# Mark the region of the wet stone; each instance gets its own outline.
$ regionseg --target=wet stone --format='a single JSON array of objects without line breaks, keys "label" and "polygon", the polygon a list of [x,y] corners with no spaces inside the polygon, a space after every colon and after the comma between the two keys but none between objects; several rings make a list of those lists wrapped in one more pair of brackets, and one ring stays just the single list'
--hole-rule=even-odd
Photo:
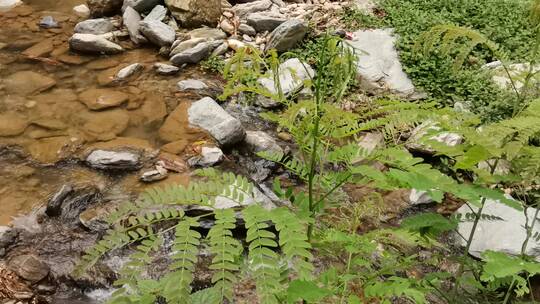
[{"label": "wet stone", "polygon": [[172,65],[161,63],[155,63],[154,66],[154,68],[157,74],[162,75],[168,76],[169,75],[173,75],[179,72],[180,68],[177,67]]},{"label": "wet stone", "polygon": [[80,94],[79,98],[89,109],[94,110],[100,110],[104,109],[118,106],[129,100],[129,96],[127,94],[110,89],[89,89]]},{"label": "wet stone", "polygon": [[0,115],[0,136],[4,137],[7,136],[15,136],[23,133],[29,124],[28,120],[20,115],[13,113],[5,113]]},{"label": "wet stone", "polygon": [[36,256],[28,254],[29,255],[22,255],[11,258],[8,262],[8,267],[18,275],[22,278],[29,281],[33,283],[39,282],[47,276],[49,272],[49,266]]},{"label": "wet stone", "polygon": [[13,74],[4,79],[4,83],[6,91],[10,94],[15,94],[23,96],[37,93],[42,92],[54,86],[56,82],[53,78],[46,76],[40,74],[32,71],[21,71]]}]

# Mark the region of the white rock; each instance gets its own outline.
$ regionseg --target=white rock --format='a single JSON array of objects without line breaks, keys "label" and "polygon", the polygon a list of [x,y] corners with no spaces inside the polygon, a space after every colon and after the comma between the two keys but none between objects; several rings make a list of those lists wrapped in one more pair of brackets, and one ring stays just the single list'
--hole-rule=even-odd
[{"label": "white rock", "polygon": [[73,8],[73,12],[78,16],[82,18],[88,18],[90,15],[90,10],[86,4],[82,4],[74,7]]},{"label": "white rock", "polygon": [[[304,81],[312,78],[315,76],[315,72],[308,63],[303,63],[297,58],[290,58],[279,66],[279,79],[282,91],[284,95],[292,94],[301,90],[304,84]],[[258,80],[259,84],[262,86],[272,94],[278,94],[278,89],[273,76],[269,75],[268,77],[263,77]],[[276,106],[276,104],[267,106]]]},{"label": "white rock", "polygon": [[0,11],[6,11],[11,9],[23,3],[22,2],[21,0],[0,0]]},{"label": "white rock", "polygon": [[120,81],[124,81],[128,79],[130,77],[138,73],[144,69],[143,65],[139,63],[134,63],[119,70],[117,74],[115,76],[115,80]]},{"label": "white rock", "polygon": [[87,156],[86,161],[88,164],[90,166],[97,169],[108,170],[134,170],[140,168],[141,164],[140,158],[139,154],[131,152],[123,151],[97,150],[94,150]]},{"label": "white rock", "polygon": [[393,29],[376,29],[374,30],[361,30],[354,33],[354,39],[348,42],[354,49],[358,58],[357,69],[358,74],[362,88],[373,93],[388,92],[404,97],[411,97],[416,92],[412,82],[403,70],[395,46],[396,38],[393,34]]},{"label": "white rock", "polygon": [[[481,218],[478,224],[469,252],[472,256],[480,257],[483,252],[487,250],[498,251],[513,255],[519,255],[527,233],[524,227],[526,219],[524,212],[508,206],[498,201],[490,200],[487,199],[482,213],[486,215],[500,218],[503,220],[497,220]],[[464,205],[457,210],[457,214],[461,216],[462,222],[459,223],[458,232],[467,239],[469,237],[473,224],[472,212],[467,205]],[[540,256],[537,250],[540,247],[540,243],[533,238],[530,238],[525,254],[533,256],[538,261],[540,261]],[[535,208],[529,208],[526,213],[530,223],[534,220]],[[540,233],[540,225],[535,225],[532,232],[533,235]],[[464,246],[467,242],[456,235],[458,244]],[[471,206],[475,213],[478,209],[477,207]]]},{"label": "white rock", "polygon": [[210,97],[205,97],[196,102],[193,103],[188,110],[188,117],[189,123],[193,126],[201,128],[206,131],[215,138],[220,145],[224,146],[231,145],[240,141],[245,137],[245,131],[240,121],[229,114]]},{"label": "white rock", "polygon": [[254,153],[265,151],[270,152],[276,154],[284,154],[283,150],[278,144],[274,138],[265,132],[261,131],[246,131],[246,136],[244,140],[250,150]]},{"label": "white rock", "polygon": [[221,149],[217,147],[202,147],[200,155],[193,157],[188,160],[189,165],[193,167],[208,167],[216,165],[224,159],[224,155]]},{"label": "white rock", "polygon": [[99,35],[89,34],[83,34],[75,33],[69,40],[70,48],[77,51],[98,53],[111,54],[122,52],[123,48],[119,45],[108,40],[104,37]]},{"label": "white rock", "polygon": [[199,80],[193,79],[186,79],[188,80],[183,80],[178,82],[177,85],[178,90],[181,91],[200,90],[204,90],[210,88],[204,82]]}]

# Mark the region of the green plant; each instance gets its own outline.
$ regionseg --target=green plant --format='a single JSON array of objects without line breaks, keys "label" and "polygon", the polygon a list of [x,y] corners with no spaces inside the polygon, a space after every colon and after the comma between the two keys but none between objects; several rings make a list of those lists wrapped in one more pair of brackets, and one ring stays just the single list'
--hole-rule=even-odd
[{"label": "green plant", "polygon": [[[221,210],[214,207],[216,198],[229,199],[240,205],[249,197],[253,200],[253,185],[243,177],[218,172],[211,169],[206,169],[195,172],[207,180],[192,183],[187,187],[174,185],[164,189],[151,189],[142,194],[138,200],[133,203],[125,203],[109,216],[108,221],[113,227],[102,240],[86,252],[78,268],[79,275],[93,266],[102,256],[112,251],[132,245],[136,245],[134,253],[130,255],[130,260],[120,272],[121,277],[114,284],[119,287],[110,303],[154,303],[160,296],[169,303],[195,303],[194,297],[204,298],[212,303],[222,303],[226,300],[233,301],[233,287],[237,280],[240,262],[244,251],[248,253],[249,267],[256,278],[258,294],[262,303],[278,303],[278,298],[286,291],[287,285],[281,279],[284,271],[303,280],[309,278],[313,269],[310,261],[312,256],[309,250],[311,246],[307,241],[307,223],[297,218],[287,209],[266,210],[257,205],[248,206],[242,212],[247,230],[247,251],[233,235],[233,231],[238,225],[234,209]],[[213,286],[203,293],[192,293],[193,274],[202,242],[208,245],[213,256],[209,269],[213,271],[212,282]],[[145,271],[152,265],[153,259],[151,253],[160,249],[163,244],[163,235],[174,231],[174,240],[172,246],[172,262],[167,273],[163,277],[153,278],[145,275]],[[200,219],[215,217],[215,224],[205,237],[197,229]],[[207,206],[209,211],[197,216],[190,216],[183,209],[191,205]],[[269,230],[271,221],[275,225],[278,235]],[[277,252],[278,247],[282,249],[282,254]],[[281,262],[286,260],[288,265]]]},{"label": "green plant", "polygon": [[535,29],[529,22],[528,16],[531,1],[521,0],[514,1],[500,0],[471,1],[465,0],[384,0],[379,2],[383,18],[364,17],[361,12],[347,13],[360,23],[360,27],[393,27],[399,38],[397,46],[405,71],[412,79],[416,86],[426,91],[434,101],[442,105],[452,105],[457,102],[467,102],[473,112],[480,114],[483,121],[494,121],[507,118],[512,112],[515,96],[508,92],[497,87],[492,81],[488,71],[479,70],[479,66],[494,60],[492,53],[484,47],[475,48],[472,54],[467,59],[463,68],[458,71],[454,70],[452,60],[436,52],[425,55],[417,53],[414,48],[421,34],[433,27],[442,24],[452,24],[474,29],[478,31],[508,52],[508,57],[517,62],[530,60],[530,46],[534,45]]},{"label": "green plant", "polygon": [[210,56],[210,57],[202,61],[201,61],[200,65],[203,70],[205,70],[218,73],[222,73],[224,69],[225,65],[225,61],[221,57],[217,56]]}]

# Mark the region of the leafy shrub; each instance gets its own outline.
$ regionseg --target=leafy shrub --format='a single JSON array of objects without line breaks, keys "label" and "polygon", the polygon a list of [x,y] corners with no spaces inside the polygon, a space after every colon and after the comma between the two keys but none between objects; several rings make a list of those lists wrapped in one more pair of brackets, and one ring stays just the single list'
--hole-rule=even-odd
[{"label": "leafy shrub", "polygon": [[415,85],[429,93],[437,101],[444,105],[452,105],[456,102],[468,102],[475,113],[481,114],[484,120],[496,120],[504,118],[512,113],[508,100],[515,98],[512,94],[500,89],[494,85],[487,74],[478,69],[481,65],[493,60],[492,54],[485,48],[477,48],[466,62],[465,69],[455,72],[452,68],[453,61],[440,54],[432,53],[426,56],[414,51],[414,46],[422,33],[439,24],[453,24],[476,29],[507,51],[511,59],[518,62],[530,59],[529,47],[533,44],[535,32],[528,19],[530,1],[521,0],[487,0],[483,1],[463,0],[383,0],[379,3],[385,13],[384,18],[366,17],[358,12],[346,14],[346,20],[359,21],[356,25],[363,25],[368,28],[386,26],[395,28],[399,38],[397,47],[406,73],[412,78]]}]

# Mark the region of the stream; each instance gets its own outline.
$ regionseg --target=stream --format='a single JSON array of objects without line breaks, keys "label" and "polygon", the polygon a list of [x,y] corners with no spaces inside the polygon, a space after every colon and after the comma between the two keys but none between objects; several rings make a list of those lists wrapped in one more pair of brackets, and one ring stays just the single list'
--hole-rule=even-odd
[{"label": "stream", "polygon": [[[90,56],[73,53],[69,50],[67,41],[79,19],[72,11],[74,5],[84,4],[84,0],[29,0],[9,11],[0,13],[0,123],[0,226],[12,226],[17,228],[10,250],[3,258],[7,261],[19,256],[36,255],[47,262],[50,271],[47,279],[41,280],[36,288],[46,296],[48,303],[101,303],[109,294],[107,287],[119,262],[113,258],[107,261],[109,270],[74,282],[68,278],[82,251],[92,245],[104,229],[90,225],[82,228],[78,219],[64,215],[56,219],[43,219],[43,210],[52,196],[67,185],[74,189],[73,200],[79,204],[88,192],[100,199],[100,204],[86,210],[85,215],[91,220],[116,204],[134,198],[147,187],[161,186],[171,183],[188,184],[190,171],[185,163],[188,158],[199,153],[201,145],[211,141],[205,133],[188,127],[187,109],[191,102],[201,99],[197,94],[177,92],[176,82],[186,79],[202,79],[218,88],[222,86],[222,80],[195,67],[185,67],[175,76],[159,76],[151,70],[154,63],[167,61],[152,47],[132,49],[115,56]],[[136,151],[144,156],[143,169],[123,173],[108,173],[91,168],[83,162],[88,153],[96,149]],[[142,171],[153,168],[155,158],[177,165],[177,170],[169,171],[167,178],[153,183],[145,183],[139,178]],[[124,82],[115,82],[113,77],[120,69],[134,63],[140,63],[145,67],[142,72]],[[122,101],[119,106],[92,110],[84,102],[102,98],[116,98],[120,92]],[[52,16],[60,27],[46,29],[38,26],[44,16]],[[0,264],[0,285],[4,279]]]}]

